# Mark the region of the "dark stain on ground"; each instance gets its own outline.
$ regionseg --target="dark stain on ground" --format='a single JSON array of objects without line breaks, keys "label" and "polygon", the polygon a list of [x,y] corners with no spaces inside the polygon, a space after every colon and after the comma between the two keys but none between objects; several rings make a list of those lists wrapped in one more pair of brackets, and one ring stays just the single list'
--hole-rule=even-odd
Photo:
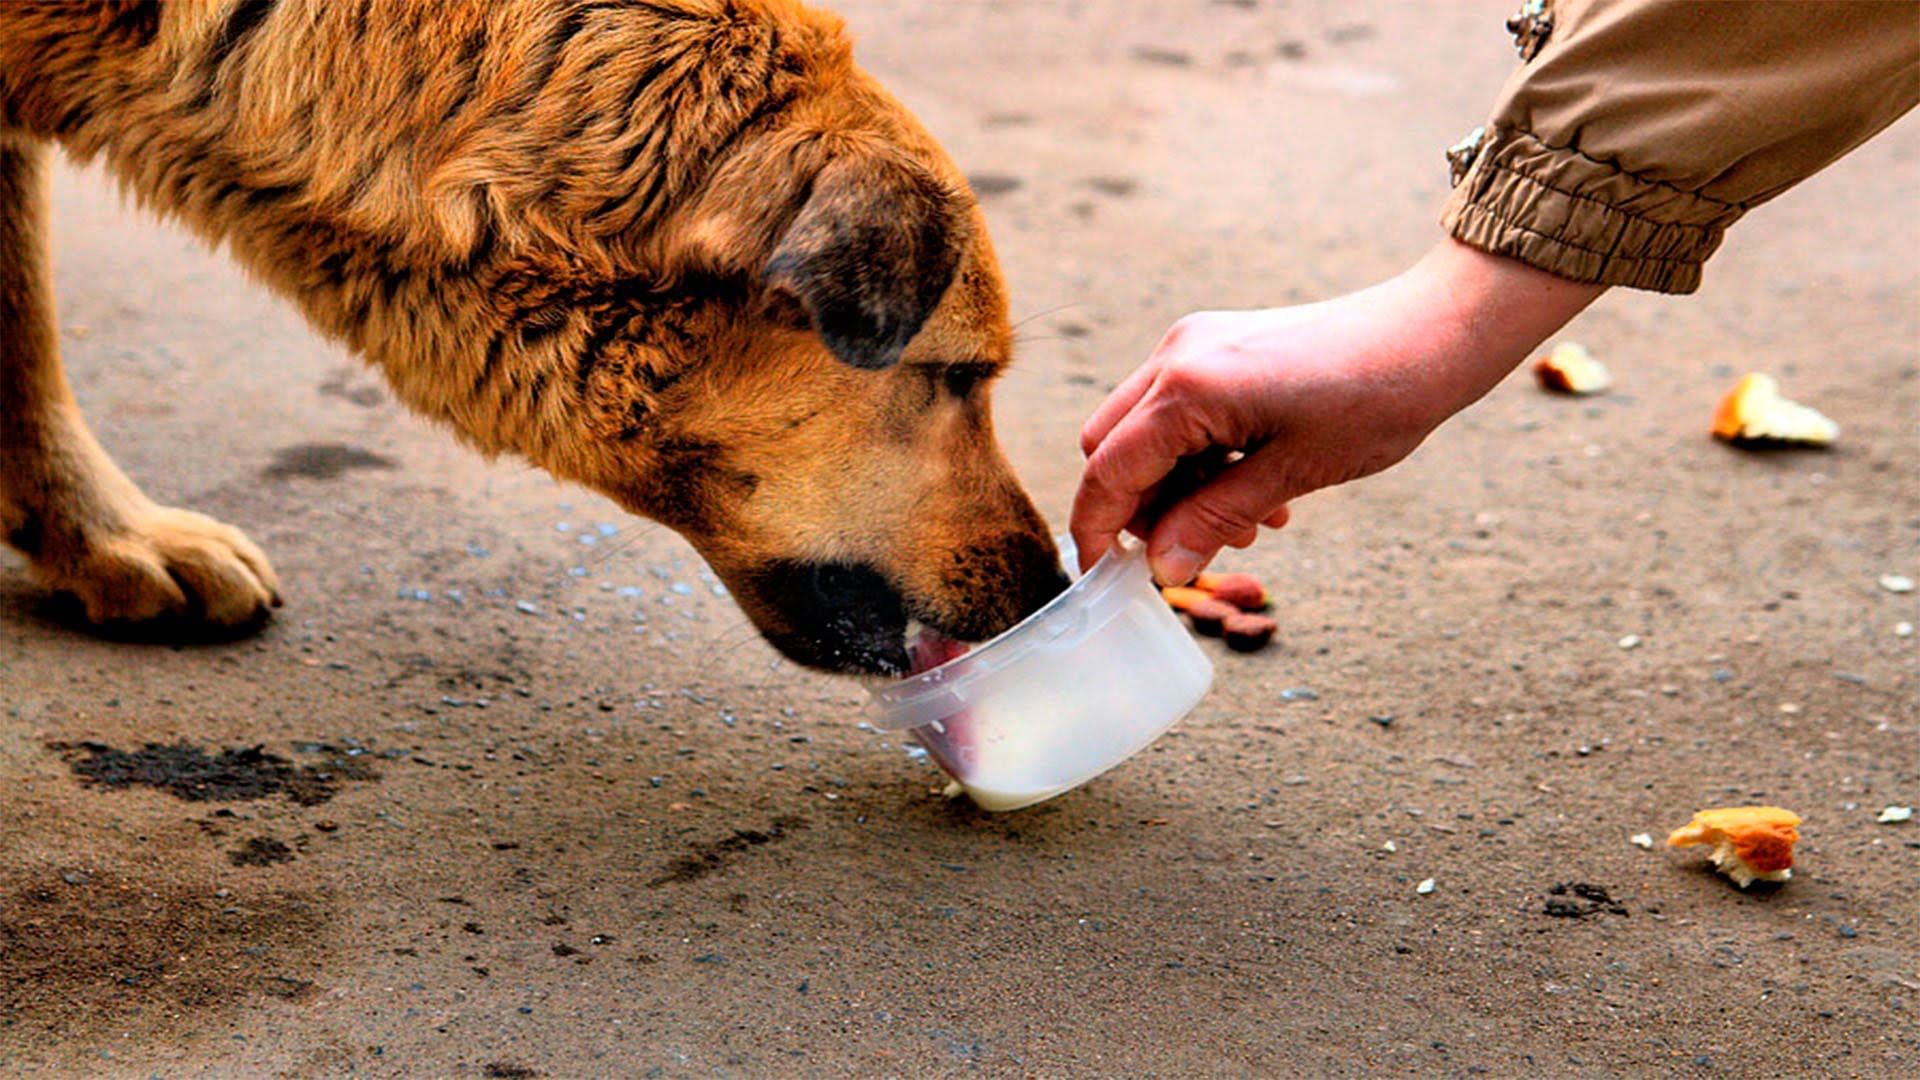
[{"label": "dark stain on ground", "polygon": [[1183,51],[1153,46],[1136,46],[1131,54],[1134,59],[1144,63],[1174,67],[1190,67],[1193,63],[1192,55]]},{"label": "dark stain on ground", "polygon": [[494,1080],[528,1080],[545,1075],[538,1070],[527,1066],[501,1061],[486,1063],[483,1069],[483,1075]]},{"label": "dark stain on ground", "polygon": [[385,394],[377,386],[357,386],[350,385],[356,369],[348,368],[334,373],[318,386],[321,394],[338,398],[363,408],[376,407],[385,400]]},{"label": "dark stain on ground", "polygon": [[320,480],[331,480],[349,471],[369,469],[390,470],[398,467],[393,460],[358,447],[340,443],[306,443],[281,448],[276,452],[274,462],[261,472],[268,479],[282,480],[297,477]]},{"label": "dark stain on ground", "polygon": [[205,1014],[262,996],[300,1002],[315,996],[314,984],[289,972],[307,973],[314,963],[306,953],[325,920],[321,906],[311,895],[281,892],[219,896],[202,881],[133,880],[98,868],[82,878],[43,867],[24,870],[0,868],[0,1017],[0,1073],[27,1061],[4,1048],[51,1052],[64,1036],[82,1036],[89,1047],[112,1035],[157,1044],[173,1026],[204,1027]]},{"label": "dark stain on ground", "polygon": [[661,874],[649,881],[649,887],[695,881],[723,868],[743,852],[781,840],[791,832],[807,828],[806,819],[783,816],[774,820],[766,830],[736,829],[729,837],[697,845],[693,852],[675,861]]},{"label": "dark stain on ground", "polygon": [[1550,889],[1542,912],[1548,916],[1563,918],[1584,918],[1603,913],[1624,916],[1630,914],[1624,904],[1612,897],[1607,889],[1601,886],[1582,882],[1559,883]]},{"label": "dark stain on ground", "polygon": [[186,801],[240,801],[280,795],[301,806],[325,803],[335,795],[342,781],[376,780],[378,776],[365,762],[329,747],[323,765],[298,765],[259,746],[225,749],[211,756],[202,748],[183,743],[169,745],[149,743],[138,751],[123,751],[94,741],[75,744],[55,743],[49,747],[64,754],[73,772],[92,784],[115,788],[138,786],[157,788]]},{"label": "dark stain on ground", "polygon": [[261,993],[283,1000],[301,1002],[312,1000],[318,993],[318,989],[314,981],[298,979],[280,975],[261,976],[257,981],[257,988]]},{"label": "dark stain on ground", "polygon": [[1002,174],[975,174],[968,177],[969,183],[976,195],[983,199],[1004,195],[1020,189],[1025,183],[1020,177]]},{"label": "dark stain on ground", "polygon": [[262,867],[294,861],[295,856],[293,849],[283,842],[273,838],[261,836],[252,838],[227,854],[232,865]]},{"label": "dark stain on ground", "polygon": [[1136,193],[1139,187],[1138,181],[1132,178],[1122,177],[1102,176],[1089,178],[1084,181],[1085,186],[1101,194],[1117,198],[1126,198]]}]

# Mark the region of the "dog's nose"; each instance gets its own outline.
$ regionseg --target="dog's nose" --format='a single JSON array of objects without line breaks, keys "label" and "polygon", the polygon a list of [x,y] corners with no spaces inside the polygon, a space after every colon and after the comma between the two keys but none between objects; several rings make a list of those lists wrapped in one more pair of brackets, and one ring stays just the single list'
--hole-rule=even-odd
[{"label": "dog's nose", "polygon": [[790,659],[813,667],[836,672],[898,675],[906,671],[910,663],[904,640],[907,617],[901,596],[876,569],[862,564],[783,561],[770,565],[754,575],[751,586],[761,603],[773,609],[782,629],[766,634],[770,642]]}]

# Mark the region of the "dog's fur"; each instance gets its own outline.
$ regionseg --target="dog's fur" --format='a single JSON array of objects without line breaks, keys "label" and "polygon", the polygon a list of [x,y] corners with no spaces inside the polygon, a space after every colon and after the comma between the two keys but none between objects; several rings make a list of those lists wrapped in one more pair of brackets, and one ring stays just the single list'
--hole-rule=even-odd
[{"label": "dog's fur", "polygon": [[78,595],[97,622],[183,615],[225,625],[254,620],[278,594],[269,562],[237,529],[147,501],[88,434],[60,369],[46,250],[46,147],[100,159],[140,201],[186,223],[296,302],[315,325],[381,366],[399,398],[488,453],[514,452],[682,532],[716,568],[768,639],[797,659],[832,669],[898,670],[908,616],[969,639],[1001,630],[1060,588],[1053,545],[992,437],[985,387],[1012,352],[1003,285],[979,212],[956,168],[910,115],[855,65],[839,20],[790,0],[5,0],[0,12],[0,530],[50,587]]}]

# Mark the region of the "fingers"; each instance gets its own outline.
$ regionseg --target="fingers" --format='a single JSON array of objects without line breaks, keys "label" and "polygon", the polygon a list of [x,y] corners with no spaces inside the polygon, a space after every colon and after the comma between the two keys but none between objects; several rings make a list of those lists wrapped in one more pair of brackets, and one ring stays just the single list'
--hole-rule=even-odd
[{"label": "fingers", "polygon": [[1164,585],[1185,585],[1225,546],[1246,547],[1255,541],[1261,524],[1284,525],[1288,516],[1286,502],[1297,493],[1289,489],[1282,445],[1271,443],[1230,466],[1198,490],[1180,500],[1162,515],[1149,537],[1148,552],[1157,579]]},{"label": "fingers", "polygon": [[1089,457],[1072,510],[1071,529],[1083,571],[1105,552],[1121,530],[1137,519],[1151,494],[1182,458],[1208,448],[1211,440],[1184,409],[1157,409],[1149,405],[1135,408],[1116,424]]},{"label": "fingers", "polygon": [[1083,456],[1090,456],[1112,430],[1133,408],[1150,389],[1161,368],[1157,353],[1126,378],[1098,407],[1083,427],[1080,440]]},{"label": "fingers", "polygon": [[1146,361],[1115,388],[1084,425],[1081,434],[1081,446],[1084,456],[1090,456],[1120,422],[1151,390],[1179,342],[1190,338],[1201,316],[1196,314],[1184,317],[1169,328]]}]

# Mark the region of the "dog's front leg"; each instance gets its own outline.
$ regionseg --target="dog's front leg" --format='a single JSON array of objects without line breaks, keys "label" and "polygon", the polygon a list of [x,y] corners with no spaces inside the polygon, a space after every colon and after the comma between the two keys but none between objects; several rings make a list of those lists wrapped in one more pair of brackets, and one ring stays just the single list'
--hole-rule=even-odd
[{"label": "dog's front leg", "polygon": [[102,624],[138,622],[165,616],[182,617],[224,627],[246,626],[278,600],[276,577],[262,552],[237,529],[195,513],[155,505],[113,464],[86,426],[60,366],[47,243],[47,146],[21,135],[0,131],[0,537],[27,556],[36,576],[53,589],[79,597],[90,620]]}]

